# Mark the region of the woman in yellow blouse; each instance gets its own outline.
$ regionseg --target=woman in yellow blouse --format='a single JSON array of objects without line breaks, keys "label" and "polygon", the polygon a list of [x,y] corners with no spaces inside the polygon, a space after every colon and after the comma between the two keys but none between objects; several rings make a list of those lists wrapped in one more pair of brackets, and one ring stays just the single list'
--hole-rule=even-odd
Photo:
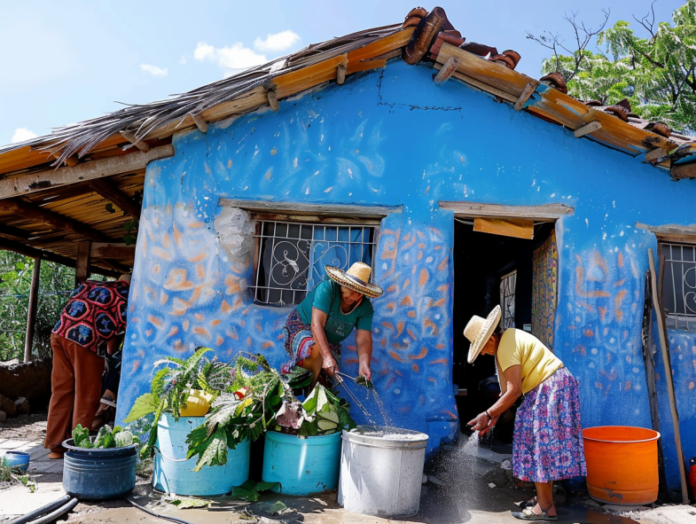
[{"label": "woman in yellow blouse", "polygon": [[468,423],[475,429],[486,431],[493,427],[501,414],[513,405],[521,395],[525,397],[516,415],[513,442],[513,473],[516,478],[535,483],[537,497],[521,512],[513,512],[513,516],[522,520],[558,520],[553,500],[553,481],[586,475],[577,381],[558,358],[535,337],[527,332],[512,328],[495,333],[502,313],[497,305],[486,319],[474,315],[463,332],[471,344],[467,361],[472,364],[480,353],[495,357],[502,396],[495,404]]}]

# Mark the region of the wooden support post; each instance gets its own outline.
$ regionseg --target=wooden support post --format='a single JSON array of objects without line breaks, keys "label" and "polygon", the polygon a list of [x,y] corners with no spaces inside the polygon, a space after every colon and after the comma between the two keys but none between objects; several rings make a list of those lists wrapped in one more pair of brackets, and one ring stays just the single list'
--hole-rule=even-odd
[{"label": "wooden support post", "polygon": [[575,130],[574,133],[575,138],[579,138],[596,131],[601,129],[602,125],[599,121],[593,121]]},{"label": "wooden support post", "polygon": [[209,127],[208,124],[200,114],[196,114],[192,113],[190,115],[200,132],[205,133],[203,134],[207,133]]},{"label": "wooden support post", "polygon": [[272,110],[277,112],[279,108],[279,104],[276,93],[274,90],[268,90],[267,93],[268,103]]},{"label": "wooden support post", "polygon": [[133,133],[129,131],[121,131],[120,134],[127,140],[140,150],[146,152],[150,150],[150,148],[148,144],[141,140],[137,139]]},{"label": "wooden support post", "polygon": [[24,357],[24,362],[29,362],[32,358],[32,351],[34,331],[36,317],[40,279],[41,258],[37,257],[34,261],[28,308],[25,342]]},{"label": "wooden support post", "polygon": [[88,278],[90,275],[89,266],[90,268],[90,262],[91,242],[85,241],[78,244],[77,258],[76,261],[75,285],[76,287]]},{"label": "wooden support post", "polygon": [[519,98],[514,105],[514,111],[520,111],[535,91],[540,82],[536,81],[528,83],[521,94]]},{"label": "wooden support post", "polygon": [[440,85],[447,81],[454,73],[460,65],[460,60],[455,57],[450,57],[444,64],[435,76],[434,81],[435,85]]},{"label": "wooden support post", "polygon": [[342,85],[344,84],[347,70],[347,65],[342,63],[337,66],[337,73],[336,80],[337,84]]},{"label": "wooden support post", "polygon": [[676,404],[672,373],[666,329],[664,319],[664,312],[661,302],[659,298],[655,268],[652,249],[648,249],[648,253],[651,278],[651,286],[653,302],[656,314],[659,333],[659,338],[665,371],[664,375],[666,379],[671,411],[677,457],[680,474],[682,497],[682,504],[689,504],[689,499],[686,478],[685,467],[681,439],[678,414]]}]

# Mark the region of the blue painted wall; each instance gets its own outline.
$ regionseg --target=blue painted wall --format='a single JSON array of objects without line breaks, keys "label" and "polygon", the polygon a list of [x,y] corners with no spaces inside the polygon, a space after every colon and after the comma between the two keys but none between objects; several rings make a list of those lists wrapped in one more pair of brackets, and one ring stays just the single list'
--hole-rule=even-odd
[{"label": "blue painted wall", "polygon": [[[210,345],[224,359],[243,349],[263,352],[275,366],[285,361],[281,330],[288,311],[254,305],[250,291],[244,291],[254,275],[251,262],[231,263],[219,245],[214,225],[220,197],[315,203],[373,204],[403,206],[383,221],[375,266],[377,282],[388,292],[374,303],[374,370],[377,386],[396,424],[431,433],[430,451],[456,434],[457,422],[451,382],[453,270],[452,266],[453,214],[438,207],[438,199],[514,205],[565,204],[575,208],[575,214],[558,221],[559,283],[555,351],[580,381],[584,426],[615,424],[650,426],[640,334],[647,249],[657,247],[654,235],[634,227],[635,222],[691,224],[696,181],[670,182],[668,174],[524,113],[454,81],[435,87],[430,66],[408,66],[396,60],[383,70],[351,77],[344,86],[331,85],[324,90],[281,103],[278,113],[264,111],[212,126],[206,135],[192,131],[175,136],[176,156],[149,164],[147,172],[141,228],[138,240],[118,418],[122,420],[136,397],[147,389],[153,362],[164,354],[189,354],[196,345]],[[357,371],[354,342],[346,343],[343,366],[349,374]]]}]

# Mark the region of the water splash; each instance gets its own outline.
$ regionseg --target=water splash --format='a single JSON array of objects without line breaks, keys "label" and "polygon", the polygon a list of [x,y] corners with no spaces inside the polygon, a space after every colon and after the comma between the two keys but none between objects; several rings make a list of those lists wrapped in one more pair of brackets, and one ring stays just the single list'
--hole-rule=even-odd
[{"label": "water splash", "polygon": [[393,426],[393,422],[384,405],[383,401],[377,392],[375,388],[370,388],[372,389],[368,389],[368,396],[370,391],[371,391],[375,402],[382,418],[384,426]]}]

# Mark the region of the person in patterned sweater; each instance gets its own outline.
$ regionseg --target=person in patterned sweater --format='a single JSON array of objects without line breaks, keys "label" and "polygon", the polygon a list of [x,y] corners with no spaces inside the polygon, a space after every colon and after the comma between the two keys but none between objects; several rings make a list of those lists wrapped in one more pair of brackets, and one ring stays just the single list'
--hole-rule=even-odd
[{"label": "person in patterned sweater", "polygon": [[49,458],[56,459],[62,457],[65,450],[61,443],[71,436],[72,431],[78,424],[90,428],[100,405],[104,357],[118,350],[126,329],[128,297],[130,286],[130,275],[122,275],[116,282],[84,281],[72,292],[52,332],[50,341],[53,354],[52,389],[44,447],[51,450]]}]

